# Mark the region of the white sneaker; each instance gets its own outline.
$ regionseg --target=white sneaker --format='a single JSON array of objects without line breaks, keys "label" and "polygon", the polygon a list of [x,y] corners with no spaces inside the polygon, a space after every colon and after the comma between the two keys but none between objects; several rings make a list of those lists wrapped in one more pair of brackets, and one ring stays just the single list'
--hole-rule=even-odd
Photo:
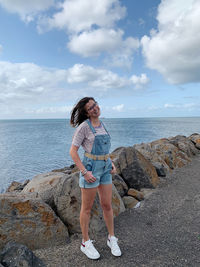
[{"label": "white sneaker", "polygon": [[112,237],[108,237],[107,244],[111,249],[111,253],[115,256],[121,256],[121,251],[119,247],[117,241],[119,240],[114,236],[110,236]]},{"label": "white sneaker", "polygon": [[98,259],[100,256],[99,252],[97,251],[92,243],[93,241],[91,240],[87,240],[89,241],[83,242],[82,243],[80,248],[83,253],[90,259]]}]

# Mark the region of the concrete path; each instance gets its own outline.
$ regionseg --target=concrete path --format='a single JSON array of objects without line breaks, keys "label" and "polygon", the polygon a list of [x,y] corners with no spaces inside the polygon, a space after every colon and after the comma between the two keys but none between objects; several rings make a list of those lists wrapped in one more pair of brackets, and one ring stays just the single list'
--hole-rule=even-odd
[{"label": "concrete path", "polygon": [[109,267],[114,266],[131,266],[146,267],[177,266],[200,267],[200,155],[193,157],[192,163],[182,168],[174,170],[172,174],[162,181],[160,185],[150,197],[143,201],[141,206],[137,209],[128,210],[115,219],[115,229],[123,255],[119,258],[112,256],[109,249],[106,244],[106,231],[99,234],[95,238],[96,240],[95,245],[101,255],[101,259],[94,261],[87,259],[85,255],[80,252],[80,236],[74,236],[71,242],[61,247],[35,251],[35,254],[45,261],[48,267],[95,266]]}]

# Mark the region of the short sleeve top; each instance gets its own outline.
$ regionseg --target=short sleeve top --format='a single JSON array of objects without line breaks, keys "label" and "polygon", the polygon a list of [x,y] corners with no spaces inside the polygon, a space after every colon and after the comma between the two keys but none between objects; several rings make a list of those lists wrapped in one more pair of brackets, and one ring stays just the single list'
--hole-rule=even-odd
[{"label": "short sleeve top", "polygon": [[[77,127],[73,136],[72,143],[74,145],[78,147],[82,146],[85,151],[89,153],[91,153],[95,137],[94,133],[93,133],[88,124],[87,121],[84,121]],[[102,123],[101,122],[100,126],[94,128],[96,132],[96,135],[102,135],[107,134],[107,133]]]}]

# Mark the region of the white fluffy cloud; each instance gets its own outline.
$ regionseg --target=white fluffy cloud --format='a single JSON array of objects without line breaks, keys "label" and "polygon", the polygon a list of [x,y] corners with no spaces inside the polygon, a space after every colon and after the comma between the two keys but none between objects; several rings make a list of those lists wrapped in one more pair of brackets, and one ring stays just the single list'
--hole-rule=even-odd
[{"label": "white fluffy cloud", "polygon": [[42,25],[38,24],[42,31],[42,27],[65,29],[71,33],[78,33],[92,29],[93,26],[104,27],[108,28],[113,27],[114,23],[119,20],[125,16],[126,11],[125,7],[121,7],[119,0],[75,0],[66,0],[58,6],[62,10],[54,14],[52,18],[46,18],[41,21]]},{"label": "white fluffy cloud", "polygon": [[[79,35],[73,35],[68,45],[68,47],[71,52],[78,54],[85,57],[95,56],[99,56],[101,52],[107,52],[110,56],[112,60],[112,65],[120,67],[125,65],[129,68],[131,64],[133,59],[133,52],[138,49],[139,45],[139,40],[131,37],[127,38],[128,39],[123,40],[123,36],[124,32],[121,30],[105,29],[100,29],[82,33]],[[107,63],[110,62],[110,60],[107,60]]]},{"label": "white fluffy cloud", "polygon": [[199,32],[200,24],[200,0],[162,0],[161,4],[159,5],[157,18],[158,22],[158,30],[152,30],[151,36],[145,36],[140,40],[143,47],[143,53],[146,60],[146,63],[149,68],[159,71],[169,83],[176,84],[181,84],[193,82],[200,82],[200,36]]},{"label": "white fluffy cloud", "polygon": [[144,88],[145,87],[149,84],[150,80],[147,76],[146,74],[142,73],[141,76],[137,76],[135,75],[131,76],[131,78],[130,79],[135,86],[136,89]]},{"label": "white fluffy cloud", "polygon": [[67,80],[70,83],[86,83],[90,86],[95,88],[99,87],[103,89],[114,88],[121,88],[126,86],[129,84],[129,80],[120,77],[116,74],[108,70],[104,69],[96,69],[90,66],[88,66],[81,64],[75,64],[72,68],[68,69]]},{"label": "white fluffy cloud", "polygon": [[47,9],[54,4],[54,0],[36,0],[32,1],[24,0],[0,0],[0,5],[4,8],[9,12],[14,13],[18,13],[23,20],[27,22],[31,21],[35,18],[33,17],[42,11],[43,11]]},{"label": "white fluffy cloud", "polygon": [[68,69],[67,74],[67,79],[68,83],[72,84],[75,83],[86,83],[91,87],[96,88],[100,88],[104,90],[111,88],[116,88],[133,87],[137,89],[139,88],[143,88],[148,85],[149,81],[149,78],[145,75],[147,74],[141,74],[141,76],[132,75],[130,79],[123,77],[118,76],[117,74],[105,69],[95,69],[94,67],[81,64],[75,64],[72,68]]},{"label": "white fluffy cloud", "polygon": [[41,17],[38,23],[38,30],[41,32],[55,28],[67,30],[69,41],[67,45],[68,49],[73,53],[77,54],[84,57],[95,57],[105,52],[107,57],[104,61],[106,64],[118,67],[127,66],[129,69],[133,61],[133,54],[138,48],[140,44],[138,39],[132,37],[124,38],[124,32],[120,29],[116,28],[116,22],[123,18],[126,13],[126,8],[120,5],[120,1],[118,0],[74,0],[65,0],[60,6],[60,10],[51,17]]},{"label": "white fluffy cloud", "polygon": [[144,75],[148,79],[144,73],[141,77],[140,77],[135,76],[135,80],[122,77],[108,70],[99,68],[95,69],[94,67],[81,64],[76,64],[72,67],[66,70],[44,68],[32,63],[13,63],[0,61],[0,101],[5,102],[13,99],[18,100],[34,102],[36,100],[44,101],[48,99],[52,101],[55,98],[61,100],[62,98],[62,91],[66,90],[71,91],[70,86],[78,84],[84,85],[84,87],[95,88],[99,88],[103,91],[110,89],[129,87],[136,86],[141,83],[141,78]]},{"label": "white fluffy cloud", "polygon": [[34,64],[30,63],[16,63],[4,62],[0,61],[0,89],[1,87],[0,96],[0,101],[7,101],[15,99],[26,99],[30,101],[35,101],[35,99],[40,99],[43,95],[47,96],[50,91],[55,89],[60,83],[66,80],[66,70],[54,70],[42,68]]}]

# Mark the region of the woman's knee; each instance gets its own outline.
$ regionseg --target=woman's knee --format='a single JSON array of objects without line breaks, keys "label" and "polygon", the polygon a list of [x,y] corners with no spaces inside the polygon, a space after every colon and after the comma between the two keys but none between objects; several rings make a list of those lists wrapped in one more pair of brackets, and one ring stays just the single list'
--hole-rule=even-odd
[{"label": "woman's knee", "polygon": [[106,203],[108,202],[101,202],[101,206],[103,210],[103,211],[107,212],[112,210],[112,206],[110,202]]},{"label": "woman's knee", "polygon": [[82,205],[81,208],[81,213],[83,213],[89,215],[90,215],[92,207],[93,206],[88,206]]}]

